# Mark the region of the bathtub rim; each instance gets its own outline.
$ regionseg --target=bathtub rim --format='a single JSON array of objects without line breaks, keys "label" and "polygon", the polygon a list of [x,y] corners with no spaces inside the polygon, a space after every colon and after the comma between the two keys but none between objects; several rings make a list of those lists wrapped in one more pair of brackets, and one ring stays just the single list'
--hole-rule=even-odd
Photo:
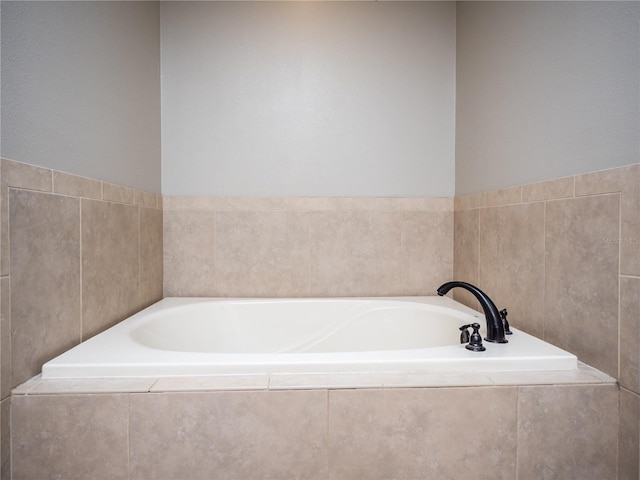
[{"label": "bathtub rim", "polygon": [[[460,368],[438,368],[438,360],[432,361],[428,372],[424,368],[406,364],[392,368],[381,369],[370,362],[348,372],[341,368],[333,368],[325,369],[321,372],[311,371],[307,368],[272,371],[265,370],[257,371],[253,367],[246,369],[241,368],[231,373],[222,369],[212,369],[210,365],[200,369],[187,362],[190,367],[188,372],[181,370],[184,364],[176,366],[173,352],[162,351],[163,374],[158,374],[158,363],[149,363],[132,370],[125,364],[116,369],[117,373],[106,373],[107,369],[113,371],[113,365],[98,367],[90,361],[94,352],[88,351],[98,341],[95,336],[45,364],[42,376],[45,379],[113,378],[215,376],[225,375],[304,374],[322,373],[327,374],[353,373],[364,374],[414,374],[453,372],[462,372],[468,369],[468,364],[460,363]],[[447,297],[359,297],[315,298],[266,298],[248,299],[244,298],[168,297],[140,311],[127,319],[129,323],[121,322],[104,332],[112,331],[114,335],[123,330],[136,328],[134,320],[161,309],[198,302],[218,301],[267,302],[322,300],[341,301],[365,300],[378,301],[384,300],[408,302],[430,303],[434,302],[463,311],[476,318],[482,318],[482,314]],[[566,363],[560,368],[523,367],[517,364],[509,371],[528,371],[575,370],[577,366],[577,358],[573,355],[516,329],[517,334],[508,345],[491,345],[489,351],[506,352],[509,348],[514,349],[522,339],[529,338],[545,344],[554,352],[561,352]],[[86,366],[78,365],[71,368],[51,369],[50,365],[63,364],[73,350],[84,350],[89,360]],[[472,372],[496,371],[495,365],[491,365],[492,359],[476,363]],[[451,349],[455,347],[437,347],[426,353],[420,352],[420,360],[425,360],[425,356],[435,355],[437,349]],[[483,354],[468,352],[477,362]],[[108,335],[103,335],[103,342],[109,343]],[[95,369],[92,374],[85,373],[89,367]],[[463,349],[463,345],[456,345],[455,350]],[[380,357],[388,357],[393,354],[387,354]],[[119,351],[114,354],[118,358]],[[291,354],[286,354],[290,360]]]}]

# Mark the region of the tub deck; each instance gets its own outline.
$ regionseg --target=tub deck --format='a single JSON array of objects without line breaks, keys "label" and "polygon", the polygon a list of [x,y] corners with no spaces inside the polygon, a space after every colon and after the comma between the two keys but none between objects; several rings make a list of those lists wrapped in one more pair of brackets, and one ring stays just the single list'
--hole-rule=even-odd
[{"label": "tub deck", "polygon": [[[230,302],[300,302],[300,299],[280,299],[274,300],[166,298],[115,326],[77,346],[45,364],[41,372],[44,379],[63,378],[102,378],[242,375],[335,374],[348,375],[359,374],[423,374],[453,372],[500,372],[575,371],[578,365],[576,356],[516,329],[506,345],[485,342],[486,352],[471,352],[458,343],[434,347],[355,351],[278,351],[271,353],[177,351],[149,346],[137,340],[135,333],[146,326],[154,316],[173,309],[215,302],[222,304]],[[482,315],[446,297],[400,297],[402,298],[350,299],[346,301],[376,302],[377,308],[421,308],[450,311],[453,321],[447,328],[457,337],[459,324],[475,322],[485,323]],[[327,298],[327,302],[345,301]]]}]

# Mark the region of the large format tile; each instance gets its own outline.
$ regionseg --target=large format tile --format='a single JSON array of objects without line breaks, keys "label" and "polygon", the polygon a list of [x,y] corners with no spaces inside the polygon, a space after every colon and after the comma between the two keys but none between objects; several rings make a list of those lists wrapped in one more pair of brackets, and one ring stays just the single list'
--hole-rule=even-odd
[{"label": "large format tile", "polygon": [[618,272],[619,252],[618,243],[604,241],[608,238],[615,238],[619,230],[619,194],[610,194],[547,202],[546,214],[545,263],[545,339],[577,355],[579,359],[613,376],[618,376]]},{"label": "large format tile", "polygon": [[163,220],[163,248],[164,252],[163,269],[164,296],[215,296],[214,283],[215,261],[215,212],[211,211],[165,210]]},{"label": "large format tile", "polygon": [[436,289],[441,283],[451,280],[453,264],[453,212],[404,212],[402,220],[402,247],[403,295],[434,295]]},{"label": "large format tile", "polygon": [[[454,248],[453,271],[453,279],[478,285],[479,263],[479,250],[480,238],[479,223],[480,209],[456,211],[454,217]],[[452,294],[454,299],[472,308],[478,308],[478,304],[474,297],[468,292],[459,288],[453,290]]]},{"label": "large format tile", "polygon": [[139,302],[141,306],[147,306],[161,299],[163,295],[163,230],[162,211],[157,209],[147,208],[140,207],[140,269]]},{"label": "large format tile", "polygon": [[218,213],[216,217],[216,257],[215,288],[218,296],[284,297],[309,296],[309,225],[308,214],[304,212],[270,211],[253,212],[228,211]]},{"label": "large format tile", "polygon": [[130,460],[131,478],[158,479],[233,479],[296,478],[327,479],[326,441],[327,403],[326,390],[289,392],[236,392],[137,394],[131,395],[130,428],[131,455]]},{"label": "large format tile", "polygon": [[0,404],[0,478],[3,480],[11,480],[11,426],[10,422],[11,396],[2,400]]},{"label": "large format tile", "polygon": [[620,243],[620,258],[621,274],[640,276],[640,164],[636,163],[625,167],[615,168],[576,176],[576,195],[596,195],[621,192],[621,225],[620,232],[607,238],[610,242]]},{"label": "large format tile", "polygon": [[618,387],[614,385],[600,385],[560,386],[519,387],[518,400],[518,480],[536,479],[616,479],[616,471],[618,399]]},{"label": "large format tile", "polygon": [[42,364],[76,344],[80,342],[80,207],[78,199],[43,193],[20,190],[10,190],[11,256],[12,273],[10,277],[11,285],[11,354],[12,386],[17,385],[40,372]]},{"label": "large format tile", "polygon": [[543,334],[543,311],[540,306],[544,304],[544,252],[545,247],[544,220],[544,203],[538,202],[481,209],[480,217],[479,285],[493,300],[499,309],[507,308],[509,313],[509,321],[514,326],[541,338]]},{"label": "large format tile", "polygon": [[623,169],[622,189],[621,196],[621,227],[620,250],[620,258],[621,274],[640,276],[640,163]]},{"label": "large format tile", "polygon": [[127,317],[139,309],[140,305],[138,297],[139,267],[139,216],[138,207],[128,205],[82,199],[82,333],[83,341]]},{"label": "large format tile", "polygon": [[329,211],[327,212],[313,212],[311,216],[310,237],[311,241],[310,290],[311,296],[369,296],[402,295],[402,261],[401,248],[402,212],[376,211]]},{"label": "large format tile", "polygon": [[620,405],[618,435],[618,478],[621,480],[640,478],[640,396],[621,387],[620,392]]},{"label": "large format tile", "polygon": [[54,395],[50,396],[16,396],[12,398],[11,414],[12,456],[13,479],[128,479],[128,402],[127,395]]},{"label": "large format tile", "polygon": [[12,383],[11,366],[11,313],[10,290],[10,276],[0,278],[0,396],[3,400],[11,394]]},{"label": "large format tile", "polygon": [[46,192],[51,192],[52,188],[52,172],[51,170],[5,159],[0,159],[0,204],[2,207],[2,212],[0,215],[0,275],[4,276],[10,274],[9,241],[9,212],[8,191],[9,187],[13,187]]},{"label": "large format tile", "polygon": [[330,391],[329,432],[331,479],[378,479],[387,478],[424,479],[460,478],[475,479],[515,479],[516,437],[516,389],[510,387],[362,390],[342,390]]},{"label": "large format tile", "polygon": [[620,384],[626,388],[640,394],[640,277],[626,277],[622,276],[620,280],[620,343],[619,348],[620,352],[619,379]]}]

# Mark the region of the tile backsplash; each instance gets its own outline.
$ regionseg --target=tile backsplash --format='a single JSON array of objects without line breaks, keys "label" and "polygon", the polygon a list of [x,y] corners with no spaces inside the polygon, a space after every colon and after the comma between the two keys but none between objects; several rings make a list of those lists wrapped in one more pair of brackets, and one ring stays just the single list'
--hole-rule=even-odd
[{"label": "tile backsplash", "polygon": [[256,198],[164,197],[164,296],[188,296],[295,297],[426,295],[435,293],[438,284],[451,279],[453,264],[453,200],[445,198]]},{"label": "tile backsplash", "polygon": [[42,363],[155,301],[162,297],[162,198],[157,195],[3,159],[0,166],[2,239],[0,243],[2,270],[2,321],[0,325],[2,398],[6,398],[12,388],[39,372]]},{"label": "tile backsplash", "polygon": [[[619,363],[619,358],[628,359],[635,355],[637,365],[638,344],[617,341],[637,334],[639,309],[637,304],[640,248],[640,163],[630,166],[455,198],[454,254],[454,278],[474,283],[491,295],[500,308],[508,306],[510,323],[578,355],[581,360],[617,378],[627,378],[621,367],[628,368],[626,363]],[[473,300],[461,292],[455,297],[473,306]],[[640,385],[636,377],[634,384],[624,385],[640,394]],[[621,299],[625,299],[626,308],[621,308]]]}]

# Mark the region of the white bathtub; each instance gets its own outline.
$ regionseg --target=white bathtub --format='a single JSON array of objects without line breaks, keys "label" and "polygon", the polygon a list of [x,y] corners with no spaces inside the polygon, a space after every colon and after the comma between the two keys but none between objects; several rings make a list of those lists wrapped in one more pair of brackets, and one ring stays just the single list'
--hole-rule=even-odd
[{"label": "white bathtub", "polygon": [[230,374],[329,373],[488,371],[573,370],[577,368],[577,358],[569,353],[516,329],[506,345],[485,342],[486,352],[471,352],[459,343],[460,325],[477,322],[484,326],[484,316],[447,297],[401,297],[395,298],[304,299],[238,299],[166,298],[46,363],[41,371],[44,378],[139,377],[185,376]]}]

